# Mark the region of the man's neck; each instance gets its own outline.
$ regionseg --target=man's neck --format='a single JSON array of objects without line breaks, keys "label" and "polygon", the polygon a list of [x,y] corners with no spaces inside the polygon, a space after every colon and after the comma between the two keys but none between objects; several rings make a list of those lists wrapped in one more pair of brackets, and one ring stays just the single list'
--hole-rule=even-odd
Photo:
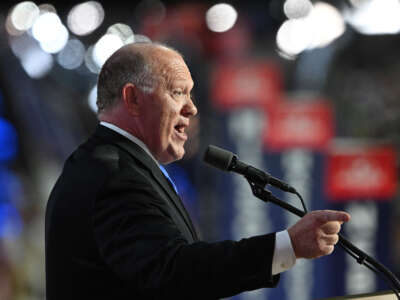
[{"label": "man's neck", "polygon": [[141,140],[126,130],[117,125],[114,124],[110,122],[104,121],[100,121],[100,125],[101,125],[110,129],[129,139],[129,140],[133,142],[143,149],[159,166],[158,162],[150,151],[146,144]]}]

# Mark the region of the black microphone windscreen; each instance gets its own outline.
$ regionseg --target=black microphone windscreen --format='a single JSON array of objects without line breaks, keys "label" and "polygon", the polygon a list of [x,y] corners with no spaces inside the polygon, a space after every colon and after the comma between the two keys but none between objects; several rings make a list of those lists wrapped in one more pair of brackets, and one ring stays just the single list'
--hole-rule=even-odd
[{"label": "black microphone windscreen", "polygon": [[215,167],[224,171],[229,171],[229,168],[234,155],[233,153],[215,146],[213,145],[209,145],[205,153],[204,157],[204,161],[209,164]]}]

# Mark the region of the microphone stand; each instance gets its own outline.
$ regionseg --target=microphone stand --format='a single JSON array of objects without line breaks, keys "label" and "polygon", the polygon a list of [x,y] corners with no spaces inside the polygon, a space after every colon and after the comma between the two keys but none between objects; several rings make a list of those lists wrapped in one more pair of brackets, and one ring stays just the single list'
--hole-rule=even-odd
[{"label": "microphone stand", "polygon": [[[339,240],[338,242],[339,246],[355,259],[358,263],[365,266],[373,271],[378,274],[384,275],[383,279],[384,279],[393,291],[398,299],[400,299],[399,292],[400,294],[400,281],[389,269],[379,262],[364,252],[349,241],[340,234],[339,235]],[[245,176],[251,187],[253,195],[259,199],[265,202],[271,202],[300,217],[303,217],[306,213],[287,203],[274,196],[271,192],[265,189],[265,184],[258,183],[253,181],[246,176]]]}]

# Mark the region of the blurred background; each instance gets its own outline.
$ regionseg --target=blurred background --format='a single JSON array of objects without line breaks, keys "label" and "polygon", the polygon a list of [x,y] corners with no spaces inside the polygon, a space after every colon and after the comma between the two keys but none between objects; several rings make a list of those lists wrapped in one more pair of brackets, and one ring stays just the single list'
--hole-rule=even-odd
[{"label": "blurred background", "polygon": [[[281,230],[294,223],[299,218],[254,198],[245,179],[238,175],[222,173],[205,165],[201,160],[207,146],[211,143],[237,153],[241,160],[265,170],[295,186],[303,196],[309,210],[326,208],[346,210],[352,214],[352,221],[344,226],[344,234],[358,246],[400,275],[400,211],[398,187],[400,132],[400,2],[396,0],[337,0],[321,1],[295,0],[233,1],[224,3],[216,1],[113,1],[104,2],[56,1],[45,2],[0,2],[0,300],[45,299],[44,260],[44,213],[48,195],[68,156],[96,128],[96,79],[101,66],[110,55],[124,44],[151,40],[168,44],[183,54],[195,80],[194,97],[200,113],[191,124],[185,159],[167,166],[205,241],[239,239],[252,235]],[[388,290],[388,286],[373,273],[337,249],[331,256],[311,261],[299,260],[293,269],[283,274],[279,287],[241,294],[234,299],[318,299],[335,296]],[[299,201],[290,195],[272,190],[280,198],[300,208]]]}]

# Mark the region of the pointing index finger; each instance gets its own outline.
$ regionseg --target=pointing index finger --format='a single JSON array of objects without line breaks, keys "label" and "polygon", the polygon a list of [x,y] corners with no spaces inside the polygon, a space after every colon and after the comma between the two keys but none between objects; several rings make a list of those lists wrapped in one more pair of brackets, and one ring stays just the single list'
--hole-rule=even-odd
[{"label": "pointing index finger", "polygon": [[350,214],[346,213],[348,212],[340,211],[328,210],[324,210],[319,212],[318,219],[321,223],[326,223],[332,221],[337,221],[342,223],[344,222],[348,222],[351,218]]}]

